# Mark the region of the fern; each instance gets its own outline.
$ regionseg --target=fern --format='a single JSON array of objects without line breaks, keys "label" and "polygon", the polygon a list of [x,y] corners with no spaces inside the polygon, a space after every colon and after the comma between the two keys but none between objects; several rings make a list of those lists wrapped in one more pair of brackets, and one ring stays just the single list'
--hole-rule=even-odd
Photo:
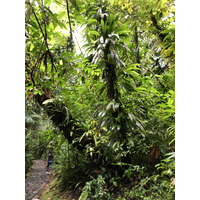
[{"label": "fern", "polygon": [[103,197],[105,192],[104,190],[104,186],[105,182],[102,176],[103,175],[99,175],[97,179],[97,184],[96,182],[97,185],[95,193],[95,195],[98,199],[98,197]]},{"label": "fern", "polygon": [[88,189],[84,187],[83,190],[83,191],[80,196],[79,199],[80,200],[86,200],[88,196]]},{"label": "fern", "polygon": [[98,200],[101,200],[106,198],[106,190],[104,188],[105,182],[103,177],[101,176],[103,175],[99,175],[96,179],[92,177],[92,180],[88,182],[86,182],[86,184],[83,189],[80,198],[79,196],[79,200],[86,200],[88,196],[89,197],[91,196]]}]

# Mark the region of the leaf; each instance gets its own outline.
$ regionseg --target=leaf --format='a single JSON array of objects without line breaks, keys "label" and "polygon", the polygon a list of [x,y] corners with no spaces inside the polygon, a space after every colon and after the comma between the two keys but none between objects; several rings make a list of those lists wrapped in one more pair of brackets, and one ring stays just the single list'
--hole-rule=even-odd
[{"label": "leaf", "polygon": [[90,33],[94,35],[99,36],[100,35],[97,31],[93,30],[89,30]]},{"label": "leaf", "polygon": [[45,10],[46,9],[52,17],[54,16],[53,12],[46,6],[43,6]]},{"label": "leaf", "polygon": [[128,66],[128,68],[140,70],[142,69],[136,67],[134,66],[139,66],[141,64],[137,63],[135,63]]},{"label": "leaf", "polygon": [[104,34],[106,31],[106,24],[104,24],[104,21],[105,20],[101,19],[101,24],[103,32]]},{"label": "leaf", "polygon": [[121,127],[120,125],[117,125],[117,130],[119,131]]},{"label": "leaf", "polygon": [[58,20],[57,23],[61,28],[65,28],[66,29],[65,23],[61,22]]},{"label": "leaf", "polygon": [[121,26],[115,30],[115,33],[118,33],[120,36],[120,34],[130,32],[129,27],[128,29],[127,25],[123,25]]},{"label": "leaf", "polygon": [[28,7],[26,11],[26,16],[28,20],[30,19],[32,12],[32,6],[30,5],[28,5]]},{"label": "leaf", "polygon": [[32,51],[34,47],[35,47],[33,43],[31,43],[30,47],[30,51]]},{"label": "leaf", "polygon": [[165,104],[159,104],[157,105],[163,108],[167,108],[169,106]]},{"label": "leaf", "polygon": [[117,38],[119,40],[120,39],[118,34],[116,34],[112,33],[112,34],[107,35],[110,37],[116,36],[114,37]]},{"label": "leaf", "polygon": [[113,6],[115,0],[110,0],[111,6]]},{"label": "leaf", "polygon": [[165,116],[160,119],[163,120],[167,119],[172,116],[171,114],[166,116]]},{"label": "leaf", "polygon": [[58,14],[58,18],[61,19],[66,15],[66,12],[64,11]]},{"label": "leaf", "polygon": [[77,11],[79,11],[79,8],[77,4],[76,0],[70,0],[70,1]]},{"label": "leaf", "polygon": [[131,113],[128,114],[128,115],[131,121],[133,122],[135,120],[135,116]]},{"label": "leaf", "polygon": [[77,22],[81,24],[85,24],[87,20],[81,15],[75,15],[74,18],[76,21]]},{"label": "leaf", "polygon": [[127,69],[124,71],[128,74],[137,75],[135,76],[140,76],[140,74],[133,70]]},{"label": "leaf", "polygon": [[101,16],[102,12],[101,8],[97,11],[97,16],[99,20],[99,16]]},{"label": "leaf", "polygon": [[173,140],[169,142],[169,146],[170,145],[175,141],[175,137]]},{"label": "leaf", "polygon": [[62,4],[57,1],[57,0],[53,0],[54,3],[59,6]]},{"label": "leaf", "polygon": [[129,167],[124,173],[123,178],[126,174],[129,179],[132,173],[132,169],[130,165]]},{"label": "leaf", "polygon": [[131,15],[132,12],[132,8],[131,5],[128,5],[128,11]]},{"label": "leaf", "polygon": [[38,29],[38,26],[34,21],[30,21],[29,24],[29,28],[31,24],[31,27],[35,27],[33,28]]},{"label": "leaf", "polygon": [[131,44],[130,39],[120,37],[122,38],[119,39],[129,45]]},{"label": "leaf", "polygon": [[142,90],[146,91],[146,88],[142,87],[136,87],[135,89],[139,91]]},{"label": "leaf", "polygon": [[175,152],[171,152],[166,154],[165,155],[165,156],[169,156],[168,159],[175,158]]},{"label": "leaf", "polygon": [[106,87],[106,84],[104,84],[99,91],[99,96],[102,94]]},{"label": "leaf", "polygon": [[128,91],[132,91],[133,89],[133,85],[129,82],[131,81],[129,81],[125,78],[123,78],[123,82],[120,84],[125,88],[126,92]]},{"label": "leaf", "polygon": [[137,121],[136,124],[143,132],[144,130],[144,129],[142,125],[140,125],[142,124]]},{"label": "leaf", "polygon": [[78,200],[86,200],[88,196],[88,190],[86,189],[84,189],[80,196]]},{"label": "leaf", "polygon": [[49,0],[44,0],[44,5],[45,5],[49,6],[51,1]]},{"label": "leaf", "polygon": [[99,113],[99,116],[104,117],[106,113],[106,111],[103,111]]},{"label": "leaf", "polygon": [[52,99],[45,100],[42,104],[45,104],[43,105],[50,103],[52,103],[55,99],[52,98]]},{"label": "leaf", "polygon": [[88,21],[88,25],[93,24],[91,23],[96,23],[98,21],[95,19],[91,19],[91,17]]},{"label": "leaf", "polygon": [[118,186],[116,185],[118,185],[116,181],[112,183],[114,184],[113,185],[116,187]]}]

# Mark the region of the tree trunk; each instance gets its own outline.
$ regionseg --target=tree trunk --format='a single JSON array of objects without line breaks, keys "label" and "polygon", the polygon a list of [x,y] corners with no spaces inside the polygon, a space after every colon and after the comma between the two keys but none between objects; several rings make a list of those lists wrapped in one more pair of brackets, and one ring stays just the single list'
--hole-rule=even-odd
[{"label": "tree trunk", "polygon": [[139,63],[140,63],[140,58],[139,51],[139,47],[138,34],[137,25],[135,28],[135,40],[136,54],[136,62]]},{"label": "tree trunk", "polygon": [[105,70],[107,90],[107,96],[110,101],[112,101],[112,100],[117,98],[116,93],[115,87],[116,79],[116,74],[115,69],[113,64],[109,63],[108,58],[109,46],[105,49],[104,54],[104,58],[106,66],[106,70]]}]

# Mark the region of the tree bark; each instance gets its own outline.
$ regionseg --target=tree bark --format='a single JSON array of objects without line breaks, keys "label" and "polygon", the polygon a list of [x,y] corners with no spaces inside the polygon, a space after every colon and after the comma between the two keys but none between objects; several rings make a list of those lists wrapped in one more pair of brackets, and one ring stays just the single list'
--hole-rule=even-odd
[{"label": "tree bark", "polygon": [[109,47],[108,45],[104,51],[104,58],[106,66],[106,71],[105,69],[106,77],[107,92],[107,96],[110,101],[113,101],[111,100],[116,99],[115,85],[116,81],[116,74],[115,69],[113,65],[114,64],[109,63],[108,58],[109,51]]},{"label": "tree bark", "polygon": [[73,46],[72,42],[73,40],[72,31],[70,18],[69,13],[69,9],[68,0],[66,0],[67,10],[68,17],[70,30],[70,43],[71,53],[73,50],[72,46]]},{"label": "tree bark", "polygon": [[161,27],[159,26],[155,17],[152,12],[151,10],[150,14],[151,16],[151,20],[152,22],[154,27],[157,29],[160,40],[163,42],[164,38],[165,38],[166,34],[161,33],[162,31]]},{"label": "tree bark", "polygon": [[135,28],[135,40],[136,54],[136,62],[139,63],[140,63],[140,58],[139,51],[139,47],[138,34],[137,25]]}]

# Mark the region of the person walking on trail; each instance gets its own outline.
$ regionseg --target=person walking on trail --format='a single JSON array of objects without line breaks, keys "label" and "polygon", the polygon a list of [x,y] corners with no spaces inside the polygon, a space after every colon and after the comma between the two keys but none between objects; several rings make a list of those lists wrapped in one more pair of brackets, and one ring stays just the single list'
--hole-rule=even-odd
[{"label": "person walking on trail", "polygon": [[47,172],[45,173],[50,174],[51,166],[51,165],[53,162],[53,155],[51,151],[49,151],[47,158],[46,164],[47,170]]}]

